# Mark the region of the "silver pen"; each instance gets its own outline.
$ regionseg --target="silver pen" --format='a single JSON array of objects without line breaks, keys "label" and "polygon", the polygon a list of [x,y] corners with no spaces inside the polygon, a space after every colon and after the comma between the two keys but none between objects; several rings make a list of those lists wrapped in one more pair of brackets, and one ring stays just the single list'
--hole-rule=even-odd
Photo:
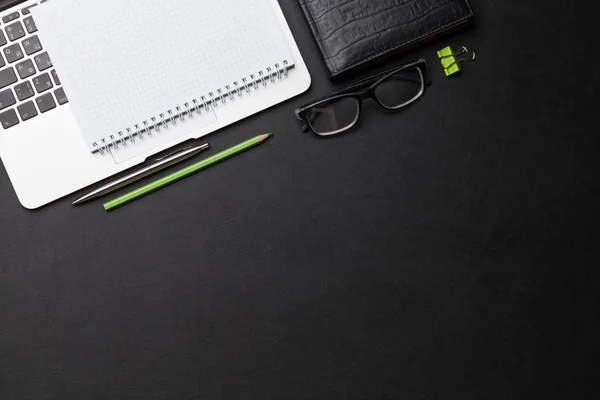
[{"label": "silver pen", "polygon": [[72,203],[74,206],[100,197],[132,183],[161,170],[167,168],[192,157],[204,150],[208,148],[210,144],[206,143],[202,145],[187,147],[160,158],[150,165],[122,177],[98,188],[83,196]]}]

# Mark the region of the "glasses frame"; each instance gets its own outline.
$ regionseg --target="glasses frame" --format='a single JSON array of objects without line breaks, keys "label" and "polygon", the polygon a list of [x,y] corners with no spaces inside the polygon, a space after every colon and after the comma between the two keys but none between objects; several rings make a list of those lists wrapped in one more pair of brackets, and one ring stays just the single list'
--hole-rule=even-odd
[{"label": "glasses frame", "polygon": [[[398,111],[418,100],[424,93],[425,87],[431,83],[425,79],[425,73],[427,66],[426,61],[422,58],[413,62],[392,68],[361,80],[327,96],[307,104],[295,110],[296,117],[304,123],[302,130],[306,133],[309,129],[315,134],[319,136],[330,136],[345,132],[355,127],[360,119],[362,112],[362,105],[365,100],[372,99],[382,108],[387,111]],[[357,114],[355,120],[346,127],[331,132],[319,133],[312,125],[309,115],[311,110],[323,104],[332,102],[344,98],[353,98],[357,103]],[[376,96],[376,90],[378,86],[389,78],[403,71],[412,68],[416,68],[420,75],[421,81],[421,87],[417,95],[404,103],[394,107],[385,106]]]}]

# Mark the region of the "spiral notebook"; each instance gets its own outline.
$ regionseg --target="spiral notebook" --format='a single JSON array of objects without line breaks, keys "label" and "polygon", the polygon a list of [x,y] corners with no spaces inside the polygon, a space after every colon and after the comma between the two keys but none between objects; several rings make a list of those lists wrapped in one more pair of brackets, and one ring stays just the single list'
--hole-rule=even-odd
[{"label": "spiral notebook", "polygon": [[[76,119],[83,133],[85,142],[90,152],[105,154],[114,152],[125,146],[135,145],[145,137],[160,136],[162,142],[176,139],[177,130],[167,128],[191,118],[203,118],[203,124],[211,124],[216,118],[213,111],[216,107],[226,107],[239,96],[252,95],[253,90],[265,90],[287,76],[294,63],[273,12],[270,0],[146,0],[142,2],[117,0],[54,0],[35,9],[36,22],[44,34],[44,45],[51,50],[53,62],[59,72]],[[120,38],[115,46],[114,34]],[[51,7],[55,2],[61,7]]]}]

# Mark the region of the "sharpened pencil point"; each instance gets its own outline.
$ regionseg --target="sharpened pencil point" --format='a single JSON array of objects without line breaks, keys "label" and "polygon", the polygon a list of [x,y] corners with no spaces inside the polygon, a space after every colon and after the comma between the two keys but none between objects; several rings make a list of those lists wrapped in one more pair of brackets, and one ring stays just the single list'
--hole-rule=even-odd
[{"label": "sharpened pencil point", "polygon": [[268,134],[264,134],[259,136],[262,142],[263,141],[267,139],[273,135],[272,133],[266,133]]}]

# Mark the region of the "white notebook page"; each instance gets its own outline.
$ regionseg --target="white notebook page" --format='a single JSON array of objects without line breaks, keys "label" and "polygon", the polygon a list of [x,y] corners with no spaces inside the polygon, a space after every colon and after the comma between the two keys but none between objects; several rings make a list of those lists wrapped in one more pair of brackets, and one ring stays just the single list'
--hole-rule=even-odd
[{"label": "white notebook page", "polygon": [[53,0],[32,9],[42,43],[51,56],[89,149],[93,151],[93,144],[150,119],[225,86],[287,60],[291,66],[293,62],[268,0]]}]

